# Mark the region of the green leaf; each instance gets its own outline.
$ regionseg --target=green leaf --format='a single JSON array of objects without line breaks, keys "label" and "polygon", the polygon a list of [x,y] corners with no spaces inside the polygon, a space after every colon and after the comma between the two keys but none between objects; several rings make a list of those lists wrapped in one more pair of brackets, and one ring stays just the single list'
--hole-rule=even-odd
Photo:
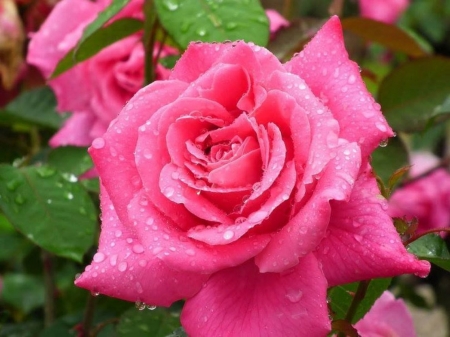
[{"label": "green leaf", "polygon": [[84,188],[88,191],[97,194],[99,194],[100,188],[99,183],[99,179],[97,178],[94,178],[90,179],[84,179],[79,182],[84,186]]},{"label": "green leaf", "polygon": [[143,28],[143,22],[137,19],[126,18],[115,21],[104,28],[97,30],[86,38],[85,40],[79,42],[76,47],[72,49],[60,60],[51,76],[53,78],[68,70],[77,64],[93,56],[106,47],[126,37],[135,33]]},{"label": "green leaf", "polygon": [[[335,313],[334,320],[344,319],[353,300],[352,294],[356,292],[359,282],[348,284],[331,288],[328,295],[332,311]],[[380,278],[371,280],[364,298],[360,303],[352,320],[352,324],[356,322],[364,316],[369,311],[373,304],[389,286],[391,282],[391,278]]]},{"label": "green leaf", "polygon": [[174,331],[169,335],[165,336],[168,337],[188,337],[186,333],[182,327],[179,328]]},{"label": "green leaf", "polygon": [[60,172],[64,172],[72,174],[78,176],[84,173],[91,168],[92,168],[93,164],[91,158],[87,152],[87,148],[79,147],[68,146],[66,147],[59,147],[53,150],[49,153],[48,160],[48,164],[56,169]]},{"label": "green leaf", "polygon": [[442,114],[442,108],[443,104],[447,105],[447,101],[450,94],[450,59],[439,57],[430,57],[415,60],[408,62],[392,71],[383,81],[380,86],[378,100],[390,125],[397,131],[413,132],[424,130],[430,118],[434,117],[438,118],[434,122],[440,121],[439,116],[448,118],[449,114]]},{"label": "green leaf", "polygon": [[264,10],[258,0],[224,0],[220,1],[210,0],[155,0],[155,5],[161,24],[181,47],[186,48],[191,41],[216,42],[222,42],[228,40],[242,40],[264,46],[267,44],[269,37],[269,30],[268,19],[265,14]]},{"label": "green leaf", "polygon": [[168,311],[164,309],[149,310],[145,309],[141,311],[135,308],[134,308],[127,311],[122,315],[116,330],[118,337],[164,337],[180,326],[179,317],[172,314]]},{"label": "green leaf", "polygon": [[390,138],[386,147],[379,147],[373,152],[372,157],[371,163],[373,168],[376,173],[382,180],[386,184],[391,176],[396,170],[409,164],[408,154],[406,148],[401,140],[397,137],[393,138]]},{"label": "green leaf", "polygon": [[56,112],[56,100],[52,90],[48,87],[43,87],[32,90],[25,91],[14,100],[6,106],[5,111],[0,111],[0,123],[2,124],[11,125],[17,123],[23,123],[46,128],[56,129],[60,128],[66,118],[65,116]]},{"label": "green leaf", "polygon": [[0,165],[0,208],[13,226],[33,242],[39,246],[57,255],[81,262],[83,255],[93,243],[96,230],[97,216],[95,207],[86,190],[77,182],[77,178],[71,174],[65,176],[49,166],[35,167],[28,167],[20,169],[5,165]]},{"label": "green leaf", "polygon": [[44,286],[42,280],[34,276],[23,274],[5,274],[3,278],[3,289],[1,295],[3,301],[21,310],[26,314],[39,307],[44,304]]},{"label": "green leaf", "polygon": [[436,265],[450,272],[450,254],[447,246],[445,242],[439,235],[433,234],[428,234],[416,240],[409,244],[407,248],[410,253],[412,253],[421,259],[427,260]]},{"label": "green leaf", "polygon": [[38,335],[38,333],[42,328],[42,322],[34,321],[26,321],[22,323],[6,324],[2,325],[0,331],[0,337],[34,337]]},{"label": "green leaf", "polygon": [[397,26],[361,17],[350,17],[342,20],[343,29],[351,32],[367,41],[379,43],[394,51],[397,51],[405,53],[410,56],[416,57],[425,56],[426,52],[418,42]]}]

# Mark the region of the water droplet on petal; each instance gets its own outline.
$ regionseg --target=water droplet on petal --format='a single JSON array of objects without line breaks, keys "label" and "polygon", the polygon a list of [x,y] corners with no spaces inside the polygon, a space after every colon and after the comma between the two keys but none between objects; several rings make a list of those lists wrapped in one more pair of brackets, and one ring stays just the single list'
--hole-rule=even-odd
[{"label": "water droplet on petal", "polygon": [[379,144],[380,147],[386,147],[388,144],[388,139],[383,139],[385,140],[382,140]]},{"label": "water droplet on petal", "polygon": [[223,237],[225,240],[229,240],[233,238],[234,236],[234,232],[230,230],[228,230],[224,232]]},{"label": "water droplet on petal", "polygon": [[105,255],[103,253],[99,252],[97,252],[93,257],[93,261],[97,263],[103,262],[105,258]]},{"label": "water droplet on petal", "polygon": [[122,272],[126,271],[128,267],[127,262],[123,261],[124,262],[120,262],[118,265],[118,270]]},{"label": "water droplet on petal", "polygon": [[150,310],[155,310],[156,308],[156,306],[154,305],[147,305],[147,309]]},{"label": "water droplet on petal", "polygon": [[140,254],[144,252],[144,247],[140,244],[135,244],[133,247],[133,252],[138,253],[136,254]]},{"label": "water droplet on petal", "polygon": [[292,289],[294,290],[290,290],[286,295],[286,296],[290,302],[294,303],[299,302],[303,295],[303,292],[300,290]]},{"label": "water droplet on petal", "polygon": [[135,303],[135,307],[139,310],[141,311],[145,309],[146,308],[146,304],[145,303],[140,301],[136,301]]},{"label": "water droplet on petal", "polygon": [[164,194],[167,198],[171,198],[169,197],[173,196],[174,192],[175,192],[174,188],[170,187],[168,187],[164,190]]},{"label": "water droplet on petal", "polygon": [[92,147],[95,149],[102,149],[105,145],[105,140],[101,137],[94,139],[92,143]]}]

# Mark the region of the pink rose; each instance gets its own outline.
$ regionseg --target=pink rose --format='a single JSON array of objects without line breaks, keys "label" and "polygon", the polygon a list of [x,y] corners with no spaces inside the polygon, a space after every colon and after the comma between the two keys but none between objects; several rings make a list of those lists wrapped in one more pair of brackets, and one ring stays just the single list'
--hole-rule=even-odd
[{"label": "pink rose", "polygon": [[[418,225],[416,233],[419,234],[432,229],[449,227],[450,223],[450,174],[445,168],[440,168],[427,175],[396,190],[392,195],[389,201],[389,214],[393,217],[405,218],[409,220],[417,217]],[[417,177],[439,165],[439,159],[430,153],[416,153],[412,155],[411,178]],[[446,234],[442,232],[442,237]]]},{"label": "pink rose", "polygon": [[359,0],[359,4],[361,16],[375,20],[380,21],[387,23],[394,23],[401,15],[409,5],[409,0]]},{"label": "pink rose", "polygon": [[271,9],[267,9],[265,12],[269,20],[269,24],[270,24],[269,28],[272,39],[273,38],[278,30],[284,27],[288,27],[289,25],[289,21],[287,20],[280,14],[275,10]]},{"label": "pink rose", "polygon": [[242,42],[219,44],[192,43],[176,65],[168,81],[158,81],[140,90],[125,107],[103,137],[93,141],[90,151],[101,178],[102,229],[98,251],[85,271],[76,281],[76,285],[107,295],[151,305],[167,306],[180,299],[187,299],[180,319],[189,336],[297,336],[300,330],[307,336],[324,336],[330,329],[326,298],[327,287],[357,280],[411,273],[425,276],[429,271],[429,262],[418,260],[406,251],[386,211],[387,203],[380,195],[368,160],[371,152],[392,133],[377,105],[364,86],[357,64],[349,60],[344,46],[341,26],[338,17],[332,17],[300,54],[284,65],[265,48]]},{"label": "pink rose", "polygon": [[[106,48],[96,55],[49,82],[57,97],[59,111],[69,111],[73,113],[62,129],[49,141],[52,146],[69,145],[85,146],[90,145],[93,139],[102,135],[106,130],[109,124],[117,115],[129,99],[142,87],[144,79],[144,51],[141,39],[141,34],[136,34],[115,43]],[[104,0],[95,2],[84,0],[64,0],[57,4],[39,31],[34,34],[30,43],[27,61],[39,68],[46,77],[50,76],[59,61],[78,42],[84,29],[109,2]],[[131,17],[140,18],[142,14],[142,0],[133,0],[117,17]],[[159,64],[156,69],[157,79],[165,79],[170,72]],[[174,51],[166,47],[161,54],[161,58]]]},{"label": "pink rose", "polygon": [[361,337],[390,337],[394,336],[399,337],[416,337],[412,318],[403,300],[399,299],[395,299],[394,295],[388,291],[385,291],[377,300],[367,314],[359,321],[354,325]]}]

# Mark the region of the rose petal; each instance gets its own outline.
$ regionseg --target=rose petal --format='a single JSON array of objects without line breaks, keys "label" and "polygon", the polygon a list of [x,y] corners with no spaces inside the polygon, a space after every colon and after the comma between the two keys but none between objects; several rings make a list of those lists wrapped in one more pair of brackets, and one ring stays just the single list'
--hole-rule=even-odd
[{"label": "rose petal", "polygon": [[[251,237],[243,238],[237,242],[224,246],[217,246],[213,247],[191,239],[186,235],[186,231],[178,229],[178,223],[171,220],[166,216],[162,214],[151,204],[149,196],[141,191],[131,202],[129,209],[130,220],[133,224],[131,227],[135,230],[136,234],[141,240],[141,244],[154,254],[155,256],[164,261],[166,265],[176,270],[182,270],[209,274],[225,268],[236,266],[252,258],[262,250],[270,239],[270,235],[255,235]],[[224,226],[220,227],[215,230],[224,232]]]},{"label": "rose petal", "polygon": [[250,261],[240,266],[218,272],[211,277],[205,287],[194,297],[186,301],[181,317],[182,324],[189,335],[201,337],[212,336],[222,337],[229,336],[239,336],[260,337],[279,336],[294,337],[300,334],[314,337],[325,336],[331,329],[325,302],[327,284],[315,259],[311,254],[302,259],[298,265],[284,274],[260,274],[256,266]]},{"label": "rose petal", "polygon": [[263,204],[255,211],[249,214],[248,217],[243,217],[237,218],[235,224],[226,226],[221,230],[217,230],[217,228],[194,228],[188,231],[188,236],[199,241],[205,242],[210,245],[225,245],[236,241],[248,232],[252,228],[261,224],[264,220],[270,216],[274,209],[287,200],[287,199],[294,187],[295,183],[295,169],[293,165],[286,165],[279,178],[275,181],[275,185],[271,194],[267,201]]},{"label": "rose petal", "polygon": [[325,235],[330,221],[331,211],[331,200],[348,200],[360,167],[360,155],[358,146],[353,143],[343,145],[336,149],[336,156],[327,166],[321,178],[315,187],[314,193],[311,198],[300,210],[279,232],[275,234],[270,242],[261,254],[256,257],[256,263],[259,267],[261,272],[281,272],[296,265],[301,257],[306,255],[315,249]]},{"label": "rose petal", "polygon": [[80,287],[88,289],[95,293],[99,293],[129,301],[139,301],[151,305],[169,306],[175,301],[185,298],[189,298],[201,289],[204,283],[210,275],[183,271],[178,271],[170,268],[153,253],[138,236],[132,227],[123,225],[117,216],[114,206],[105,190],[102,186],[101,204],[102,212],[102,228],[98,251],[94,256],[92,264],[87,266],[84,273],[76,279],[75,284]]},{"label": "rose petal", "polygon": [[333,202],[328,235],[323,239],[315,253],[321,263],[330,286],[378,277],[390,277],[406,273],[414,273],[422,277],[426,276],[431,268],[428,261],[420,261],[411,254],[406,251],[393,225],[392,220],[386,213],[387,203],[381,196],[372,172],[368,164],[354,185],[352,194],[348,202]]},{"label": "rose petal", "polygon": [[63,126],[51,139],[49,143],[52,147],[71,145],[78,146],[89,146],[91,143],[92,136],[91,138],[90,127],[94,122],[96,117],[91,114],[87,113],[75,113],[65,122]]},{"label": "rose petal", "polygon": [[393,132],[380,112],[380,108],[366,88],[361,78],[358,65],[349,59],[344,43],[341,24],[338,17],[334,16],[324,25],[300,54],[285,64],[286,70],[302,77],[316,96],[321,97],[324,104],[328,106],[339,123],[341,130],[339,136],[351,142],[355,141],[361,145],[362,157],[365,160],[381,141],[393,136]]},{"label": "rose petal", "polygon": [[[135,151],[138,135],[138,128],[142,125],[160,108],[174,101],[185,88],[187,84],[175,81],[163,81],[159,82],[155,82],[139,91],[130,101],[103,137],[94,141],[89,151],[102,178],[102,183],[107,191],[116,209],[117,215],[122,222],[127,223],[127,215],[126,208],[129,201],[133,196],[141,187],[141,181],[135,165]],[[128,130],[124,134],[122,130]],[[160,156],[159,152],[156,156]],[[120,175],[120,179],[116,178]],[[157,182],[153,185],[156,186]]]},{"label": "rose petal", "polygon": [[359,321],[354,325],[358,332],[362,337],[379,336],[415,337],[417,336],[415,331],[412,317],[406,305],[402,299],[395,299],[394,295],[388,291],[385,291],[376,301],[368,313]]}]

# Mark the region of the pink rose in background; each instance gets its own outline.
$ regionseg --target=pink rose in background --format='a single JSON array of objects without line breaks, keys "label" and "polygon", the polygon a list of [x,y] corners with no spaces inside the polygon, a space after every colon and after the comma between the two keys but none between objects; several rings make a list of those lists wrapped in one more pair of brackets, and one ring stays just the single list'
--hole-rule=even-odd
[{"label": "pink rose in background", "polygon": [[289,25],[289,21],[287,20],[280,14],[275,10],[271,9],[267,9],[265,12],[269,20],[269,28],[272,39],[273,38],[278,30],[284,27],[288,27]]},{"label": "pink rose in background", "polygon": [[380,21],[387,23],[394,23],[401,15],[409,5],[409,0],[359,0],[359,4],[361,16],[375,20]]},{"label": "pink rose in background", "polygon": [[359,280],[409,273],[425,276],[429,271],[429,262],[418,260],[406,251],[387,213],[387,202],[381,196],[369,162],[369,156],[381,141],[393,135],[374,100],[364,86],[357,64],[349,60],[343,41],[342,29],[338,17],[332,17],[300,54],[284,65],[265,48],[241,42],[219,44],[193,43],[179,60],[168,80],[155,82],[139,91],[128,103],[103,136],[94,140],[90,150],[101,179],[102,228],[98,252],[75,284],[95,292],[149,305],[168,306],[180,299],[186,300],[181,317],[182,323],[189,336],[297,336],[300,330],[306,336],[325,336],[330,329],[326,298],[327,287]]},{"label": "pink rose in background", "polygon": [[[431,173],[396,190],[392,195],[389,201],[389,214],[393,217],[405,218],[409,220],[416,218],[418,219],[418,227],[416,233],[419,234],[432,229],[448,227],[450,224],[450,174],[445,168],[439,168]],[[430,153],[413,153],[411,160],[412,164],[410,172],[411,178],[417,177],[439,165],[439,159]],[[442,232],[442,237],[446,234]]]},{"label": "pink rose in background", "polygon": [[354,325],[361,337],[416,337],[413,321],[408,309],[403,300],[399,299],[395,299],[394,295],[388,291],[385,291],[377,300],[367,314],[359,321]]},{"label": "pink rose in background", "polygon": [[[102,135],[106,130],[109,124],[117,115],[129,99],[142,87],[144,79],[144,51],[140,34],[136,34],[117,42],[101,51],[96,55],[49,82],[55,93],[58,103],[58,110],[62,112],[68,111],[73,113],[64,126],[50,141],[51,146],[69,145],[84,146],[90,145],[93,139]],[[33,35],[30,43],[27,61],[39,68],[46,77],[50,76],[57,64],[70,49],[75,46],[81,35],[83,30],[110,1],[103,1],[92,2],[87,0],[64,0],[57,4],[39,31]],[[141,18],[143,0],[133,0],[117,17],[130,17]],[[156,69],[157,79],[165,79],[170,71],[158,64]],[[160,56],[163,57],[174,51],[165,47]]]}]

